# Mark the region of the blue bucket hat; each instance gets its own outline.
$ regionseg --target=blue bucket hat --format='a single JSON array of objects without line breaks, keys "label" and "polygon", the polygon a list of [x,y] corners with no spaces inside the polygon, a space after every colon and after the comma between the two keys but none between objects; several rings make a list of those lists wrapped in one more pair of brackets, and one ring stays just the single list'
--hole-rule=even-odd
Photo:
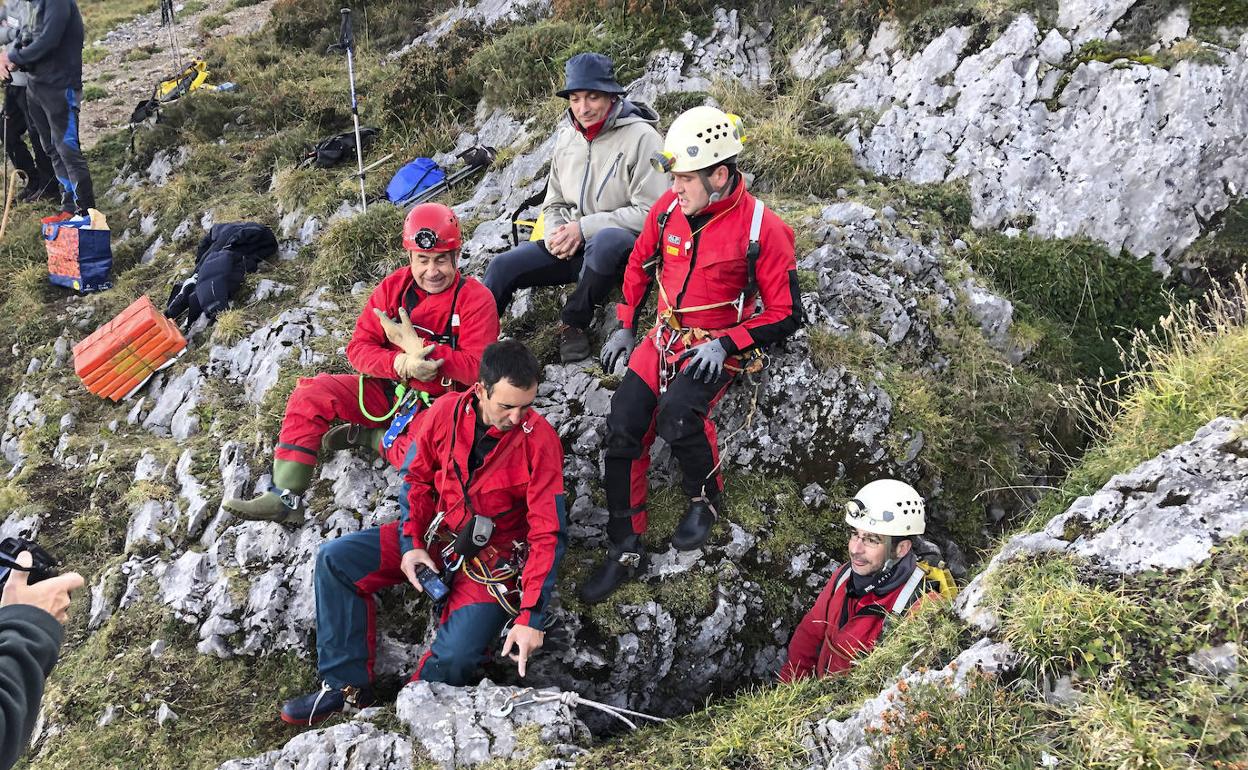
[{"label": "blue bucket hat", "polygon": [[576,55],[567,61],[565,67],[565,87],[557,92],[557,96],[567,98],[572,92],[581,90],[596,91],[614,95],[624,94],[625,90],[616,82],[614,75],[614,64],[611,58],[601,54],[589,52]]}]

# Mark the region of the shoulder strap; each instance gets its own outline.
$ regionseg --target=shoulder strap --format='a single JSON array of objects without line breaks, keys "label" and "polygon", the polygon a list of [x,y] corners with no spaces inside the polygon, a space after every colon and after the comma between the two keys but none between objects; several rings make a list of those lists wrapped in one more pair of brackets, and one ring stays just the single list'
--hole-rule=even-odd
[{"label": "shoulder strap", "polygon": [[466,278],[461,274],[453,292],[452,297],[448,321],[444,335],[448,344],[452,350],[458,349],[458,335],[457,330],[460,325],[460,321],[457,311],[457,300]]},{"label": "shoulder strap", "polygon": [[658,231],[654,253],[651,258],[643,267],[653,278],[661,273],[665,228],[670,217],[680,200],[674,196],[667,209],[658,215],[657,219]]},{"label": "shoulder strap", "polygon": [[756,293],[758,289],[757,283],[756,268],[761,249],[760,243],[761,227],[765,210],[765,206],[762,201],[756,198],[749,231],[749,242],[746,253],[747,263],[747,282],[742,297],[748,297]]},{"label": "shoulder strap", "polygon": [[522,213],[527,209],[542,202],[546,195],[549,182],[549,177],[547,180],[537,192],[525,199],[511,215],[513,247],[518,246],[520,242],[518,225],[517,221]]},{"label": "shoulder strap", "polygon": [[925,574],[922,569],[916,566],[913,572],[898,594],[892,605],[889,609],[893,614],[898,615],[905,611],[913,600],[917,589],[925,578]]}]

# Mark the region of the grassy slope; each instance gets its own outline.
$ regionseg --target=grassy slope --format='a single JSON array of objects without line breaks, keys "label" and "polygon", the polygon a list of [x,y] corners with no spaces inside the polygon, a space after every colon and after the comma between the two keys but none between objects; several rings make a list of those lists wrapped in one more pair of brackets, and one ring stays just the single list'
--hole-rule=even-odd
[{"label": "grassy slope", "polygon": [[[157,152],[189,145],[190,157],[162,189],[140,188],[107,213],[117,234],[151,213],[166,239],[179,223],[213,209],[217,221],[252,219],[277,225],[279,208],[326,216],[353,191],[344,174],[297,171],[291,165],[303,145],[349,126],[343,63],[319,53],[334,35],[337,2],[282,0],[268,29],[247,44],[217,41],[205,54],[219,78],[241,84],[236,94],[200,94],[166,111],[164,123],[138,134],[135,157],[128,157],[124,132],[104,139],[90,157],[101,187],[120,173],[144,169]],[[169,245],[148,265],[137,264],[147,240],[136,238],[116,248],[117,289],[77,301],[48,286],[30,207],[16,207],[9,236],[0,243],[0,266],[12,279],[0,286],[1,339],[14,355],[0,373],[0,392],[7,404],[19,386],[43,394],[48,423],[22,438],[32,461],[17,478],[0,487],[4,509],[38,511],[47,516],[41,539],[89,577],[119,560],[129,503],[170,490],[129,489],[128,474],[144,447],[172,460],[185,448],[121,422],[114,433],[106,427],[123,413],[112,404],[81,398],[62,370],[22,376],[30,357],[49,358],[52,342],[65,329],[73,340],[85,333],[67,324],[67,308],[94,308],[91,328],[146,291],[161,300],[174,279],[192,265],[194,237]],[[195,767],[280,745],[289,734],[273,728],[272,705],[285,695],[311,685],[311,666],[288,655],[256,660],[217,661],[197,655],[186,627],[157,607],[131,608],[91,636],[85,634],[86,595],[79,597],[65,657],[47,697],[53,720],[67,729],[34,768],[109,767],[141,757],[143,767]],[[665,6],[638,0],[627,16],[582,2],[559,3],[559,18],[487,35],[462,24],[434,51],[417,51],[386,64],[382,52],[420,32],[436,4],[413,13],[410,4],[377,0],[358,4],[359,72],[365,121],[387,127],[372,156],[395,152],[397,158],[369,178],[375,192],[403,158],[446,149],[479,98],[521,114],[552,114],[548,94],[564,58],[595,44],[637,67],[640,54],[665,42],[675,29],[705,26],[705,5],[684,3],[688,24],[673,24]],[[846,364],[866,378],[882,375],[907,426],[931,437],[922,459],[936,474],[968,466],[967,457],[989,460],[951,478],[947,505],[962,507],[967,538],[978,538],[982,504],[971,505],[974,493],[1015,471],[1012,448],[999,445],[1000,425],[1030,425],[1038,436],[1054,418],[1045,382],[1076,380],[1082,373],[1054,355],[1017,370],[986,349],[968,318],[954,318],[940,324],[940,346],[956,363],[945,378],[916,371],[901,361],[885,366],[871,350],[812,329],[812,352],[829,367]],[[762,766],[793,751],[791,729],[800,714],[819,714],[883,683],[930,633],[926,625],[879,650],[851,681],[748,693],[667,728],[649,731],[624,744],[636,766]],[[837,186],[858,180],[844,144],[827,136],[827,115],[781,72],[774,93],[753,94],[717,84],[716,97],[750,115],[756,130],[754,150],[769,204],[794,215],[811,210],[807,195],[831,198]],[[398,260],[396,210],[376,206],[366,217],[336,226],[296,260],[267,266],[261,276],[295,286],[297,291],[263,305],[229,311],[182,365],[204,364],[209,343],[230,343],[270,320],[314,286],[324,285],[343,310],[330,323],[347,332],[358,301],[345,291],[356,281],[373,282]],[[831,509],[806,510],[790,480],[745,477],[732,480],[733,519],[782,548],[801,541],[812,526],[827,549],[836,549]],[[215,483],[216,446],[226,437],[249,442],[274,433],[285,397],[299,372],[290,369],[258,408],[241,404],[228,386],[209,382],[200,417],[209,430],[189,441],[201,481]],[[890,204],[921,222],[914,237],[947,240],[966,231],[969,207],[957,188],[911,186],[866,180],[865,201]],[[63,471],[47,459],[58,438],[57,420],[71,409],[79,419],[73,446],[82,454],[108,440],[110,453],[75,471]],[[824,11],[845,36],[864,36],[879,14],[832,5],[780,11],[778,30],[793,30],[814,11]],[[153,5],[82,0],[89,27],[97,31]],[[959,632],[946,615],[921,620],[941,639],[924,652],[934,663],[956,650]],[[653,586],[630,587],[638,599],[655,590],[662,601],[690,607],[709,597],[708,575],[673,596]],[[1037,325],[1032,342],[1057,346],[1068,327]],[[345,368],[335,337],[316,342],[331,368]],[[183,718],[157,730],[152,714],[162,700]],[[675,503],[655,511],[656,533],[675,524]],[[151,659],[145,647],[158,636],[171,643],[165,658]],[[115,723],[98,729],[94,722],[107,705],[119,706]],[[794,715],[779,732],[767,727],[780,707]],[[589,621],[610,632],[611,612],[594,612]],[[955,278],[966,267],[951,261],[947,269]],[[777,597],[787,597],[790,587],[776,583]],[[618,746],[598,755],[607,764]],[[907,21],[923,15],[897,9]]]}]

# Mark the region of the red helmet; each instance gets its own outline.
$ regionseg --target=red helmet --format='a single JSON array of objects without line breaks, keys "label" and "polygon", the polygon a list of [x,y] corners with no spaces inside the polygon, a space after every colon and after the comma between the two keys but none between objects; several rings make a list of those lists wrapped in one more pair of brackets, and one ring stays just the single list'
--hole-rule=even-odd
[{"label": "red helmet", "polygon": [[406,250],[417,251],[447,252],[459,249],[462,243],[462,237],[458,218],[450,208],[440,203],[424,203],[416,206],[409,212],[404,222],[403,245]]}]

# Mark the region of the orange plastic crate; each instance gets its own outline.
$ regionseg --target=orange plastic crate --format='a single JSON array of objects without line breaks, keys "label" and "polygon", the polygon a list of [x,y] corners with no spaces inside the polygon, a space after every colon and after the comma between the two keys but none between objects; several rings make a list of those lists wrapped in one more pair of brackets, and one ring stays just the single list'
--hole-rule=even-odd
[{"label": "orange plastic crate", "polygon": [[145,294],[120,313],[73,347],[75,371],[89,392],[118,402],[134,392],[156,372],[168,365],[186,346],[185,340],[172,320],[161,314]]}]

